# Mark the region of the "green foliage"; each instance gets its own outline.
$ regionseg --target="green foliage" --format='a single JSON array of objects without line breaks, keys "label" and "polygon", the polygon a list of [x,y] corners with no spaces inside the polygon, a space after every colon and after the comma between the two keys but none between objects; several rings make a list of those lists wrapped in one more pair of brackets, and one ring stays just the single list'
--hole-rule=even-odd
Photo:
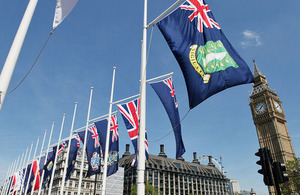
[{"label": "green foliage", "polygon": [[137,195],[137,185],[132,185],[131,188],[131,195]]},{"label": "green foliage", "polygon": [[287,162],[286,166],[287,172],[286,170],[287,175],[288,173],[289,181],[282,184],[281,185],[281,191],[283,195],[287,195],[296,194],[296,193],[300,194],[300,158],[295,158],[295,160]]},{"label": "green foliage", "polygon": [[[147,181],[145,185],[145,195],[157,195],[159,194],[157,189],[155,189],[151,184],[150,186],[149,181]],[[136,185],[132,185],[131,190],[131,195],[137,195],[137,187]]]}]

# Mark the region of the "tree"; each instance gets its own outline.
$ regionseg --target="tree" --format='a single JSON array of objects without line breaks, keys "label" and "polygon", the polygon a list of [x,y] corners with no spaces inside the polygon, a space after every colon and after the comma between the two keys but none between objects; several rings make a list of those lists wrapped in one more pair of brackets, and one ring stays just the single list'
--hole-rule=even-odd
[{"label": "tree", "polygon": [[[145,188],[145,195],[157,195],[159,194],[157,190],[158,189],[155,189],[151,184],[150,186],[149,181],[146,181]],[[136,185],[132,185],[131,190],[131,195],[137,195],[137,187]]]},{"label": "tree", "polygon": [[296,194],[296,193],[300,194],[300,158],[295,158],[295,160],[289,161],[287,162],[286,166],[287,172],[286,170],[287,175],[288,173],[289,181],[282,184],[281,183],[282,194],[287,195]]}]

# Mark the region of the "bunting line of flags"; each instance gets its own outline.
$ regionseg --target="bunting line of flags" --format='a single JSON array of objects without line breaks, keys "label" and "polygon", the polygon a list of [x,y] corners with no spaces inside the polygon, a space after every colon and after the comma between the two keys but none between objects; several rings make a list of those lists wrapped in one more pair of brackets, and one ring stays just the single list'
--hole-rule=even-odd
[{"label": "bunting line of flags", "polygon": [[[166,40],[182,71],[186,83],[189,99],[190,110],[195,107],[209,97],[221,91],[234,86],[253,82],[253,77],[251,72],[245,61],[243,60],[232,46],[223,33],[220,26],[216,21],[209,7],[204,0],[187,0],[169,15],[157,23],[158,27]],[[107,126],[109,125],[108,163],[107,176],[110,176],[118,171],[119,153],[119,127],[116,114],[111,116],[110,123],[108,125],[108,118],[94,122],[95,123],[86,130],[76,132],[70,141],[63,141],[58,147],[54,146],[51,151],[39,159],[34,159],[27,163],[19,170],[7,177],[6,194],[13,194],[18,191],[27,194],[40,188],[49,188],[49,185],[54,167],[55,159],[61,155],[65,149],[69,147],[69,153],[65,180],[67,181],[73,173],[77,155],[80,144],[84,142],[87,133],[86,146],[85,150],[87,154],[88,166],[86,177],[101,173],[101,160],[102,156],[105,152],[107,132]],[[186,152],[183,142],[179,112],[179,106],[176,98],[174,85],[172,76],[162,80],[150,83],[165,108],[174,132],[176,147],[176,160]],[[135,151],[135,156],[132,162],[132,166],[137,166],[137,160],[139,125],[140,97],[129,102],[117,105],[122,117]],[[61,23],[74,7],[78,0],[57,0],[53,28],[54,29]],[[146,132],[145,149],[146,160],[149,154],[147,136]]]}]

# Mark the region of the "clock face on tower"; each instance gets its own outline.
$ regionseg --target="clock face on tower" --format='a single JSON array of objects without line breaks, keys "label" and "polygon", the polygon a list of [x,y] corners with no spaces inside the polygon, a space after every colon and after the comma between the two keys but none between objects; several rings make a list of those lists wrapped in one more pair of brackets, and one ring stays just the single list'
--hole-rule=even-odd
[{"label": "clock face on tower", "polygon": [[282,109],[279,103],[275,101],[274,100],[274,105],[276,110],[280,113],[282,112]]},{"label": "clock face on tower", "polygon": [[262,114],[266,111],[266,107],[267,108],[265,103],[264,102],[260,102],[256,104],[255,109],[256,113],[258,114]]}]

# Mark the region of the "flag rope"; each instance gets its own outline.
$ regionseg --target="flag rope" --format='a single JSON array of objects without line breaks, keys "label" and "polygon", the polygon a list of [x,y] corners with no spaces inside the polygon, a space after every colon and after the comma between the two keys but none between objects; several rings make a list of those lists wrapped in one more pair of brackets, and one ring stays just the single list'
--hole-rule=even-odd
[{"label": "flag rope", "polygon": [[172,127],[172,131],[171,129],[167,134],[160,138],[152,141],[148,141],[149,144],[152,143],[159,141],[167,137],[170,133],[174,131],[175,128],[181,124],[181,123],[186,117],[190,111],[191,110],[190,108],[181,120],[180,123],[178,123],[173,129]]},{"label": "flag rope", "polygon": [[17,89],[23,82],[29,74],[35,65],[43,51],[46,45],[55,29],[52,29],[52,30],[49,35],[44,44],[35,60],[31,66],[29,70],[23,78],[14,89],[13,89],[9,92],[4,95],[7,95],[11,93]]}]

